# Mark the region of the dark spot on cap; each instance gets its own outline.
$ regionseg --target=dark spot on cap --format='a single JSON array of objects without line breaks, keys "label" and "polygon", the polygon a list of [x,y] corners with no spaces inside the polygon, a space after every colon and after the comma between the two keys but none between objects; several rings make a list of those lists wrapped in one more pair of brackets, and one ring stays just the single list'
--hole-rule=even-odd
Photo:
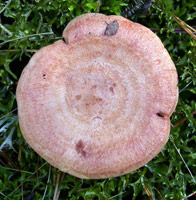
[{"label": "dark spot on cap", "polygon": [[75,96],[76,100],[80,100],[82,96],[81,95],[77,95]]},{"label": "dark spot on cap", "polygon": [[85,103],[85,104],[87,108],[90,104],[91,103]]},{"label": "dark spot on cap", "polygon": [[84,151],[85,146],[82,140],[79,140],[76,145],[76,151],[77,153],[83,155],[81,156],[86,157],[86,153],[87,154],[85,150]]},{"label": "dark spot on cap", "polygon": [[116,34],[119,28],[119,25],[117,21],[116,20],[108,24],[107,25],[105,31],[105,33],[104,34],[108,36],[111,36]]},{"label": "dark spot on cap", "polygon": [[43,79],[46,79],[46,74],[43,74]]},{"label": "dark spot on cap", "polygon": [[95,101],[97,102],[101,102],[102,100],[103,99],[99,97],[95,97]]},{"label": "dark spot on cap", "polygon": [[114,90],[113,87],[110,87],[109,89],[112,94],[114,94]]}]

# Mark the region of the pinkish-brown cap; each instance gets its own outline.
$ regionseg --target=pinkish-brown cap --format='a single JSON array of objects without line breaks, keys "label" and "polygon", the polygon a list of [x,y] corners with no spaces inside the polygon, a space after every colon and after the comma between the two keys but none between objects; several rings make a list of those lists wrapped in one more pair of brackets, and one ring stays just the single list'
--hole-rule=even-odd
[{"label": "pinkish-brown cap", "polygon": [[35,151],[52,165],[60,170],[81,178],[98,179],[119,176],[130,172],[144,165],[160,152],[168,140],[170,129],[170,117],[175,108],[178,98],[177,75],[175,66],[159,38],[152,32],[148,28],[119,16],[106,16],[102,14],[85,14],[76,18],[69,23],[63,33],[66,43],[60,40],[39,50],[31,59],[23,71],[19,81],[16,94],[17,98],[19,122],[22,133],[27,142]]}]

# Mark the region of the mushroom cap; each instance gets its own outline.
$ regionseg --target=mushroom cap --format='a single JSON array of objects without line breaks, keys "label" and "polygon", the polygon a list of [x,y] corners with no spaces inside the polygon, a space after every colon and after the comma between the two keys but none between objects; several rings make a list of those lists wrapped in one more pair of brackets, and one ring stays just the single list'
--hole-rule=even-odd
[{"label": "mushroom cap", "polygon": [[108,16],[92,13],[82,15],[74,19],[68,24],[63,33],[66,43],[60,40],[48,46],[44,47],[34,54],[23,71],[18,83],[16,95],[17,99],[19,122],[22,133],[27,142],[35,151],[52,165],[60,170],[81,178],[92,179],[97,179],[120,176],[135,170],[144,165],[159,153],[167,142],[170,129],[170,117],[176,106],[178,98],[177,75],[175,66],[159,38],[147,28],[137,23],[132,22],[120,16]]}]

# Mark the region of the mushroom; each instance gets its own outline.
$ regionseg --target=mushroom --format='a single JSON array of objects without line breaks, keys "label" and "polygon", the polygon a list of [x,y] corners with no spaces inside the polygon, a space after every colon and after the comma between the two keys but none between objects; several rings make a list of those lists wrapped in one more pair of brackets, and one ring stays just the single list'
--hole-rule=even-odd
[{"label": "mushroom", "polygon": [[62,33],[66,43],[62,40],[57,41],[51,45],[44,47],[34,54],[23,71],[18,84],[16,94],[17,98],[19,122],[22,133],[28,144],[41,156],[53,166],[74,176],[86,179],[99,179],[120,176],[142,167],[159,153],[167,142],[170,130],[170,117],[176,106],[178,98],[177,75],[175,66],[159,38],[147,28],[137,23],[132,22],[120,16],[106,16],[102,14],[89,13],[79,16],[70,22]]}]

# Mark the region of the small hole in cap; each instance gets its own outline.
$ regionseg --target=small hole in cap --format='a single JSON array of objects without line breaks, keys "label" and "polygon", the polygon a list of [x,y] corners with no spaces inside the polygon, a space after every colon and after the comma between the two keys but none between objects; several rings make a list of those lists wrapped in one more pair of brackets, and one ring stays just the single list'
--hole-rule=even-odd
[{"label": "small hole in cap", "polygon": [[164,118],[164,114],[160,112],[155,114],[158,114],[156,115],[162,118]]}]

